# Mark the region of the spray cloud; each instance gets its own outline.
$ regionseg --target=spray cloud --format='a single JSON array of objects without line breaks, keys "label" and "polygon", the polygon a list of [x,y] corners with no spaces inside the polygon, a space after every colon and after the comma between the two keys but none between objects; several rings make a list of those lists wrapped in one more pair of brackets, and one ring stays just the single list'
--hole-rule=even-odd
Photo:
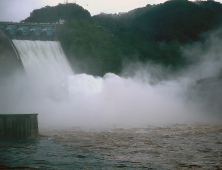
[{"label": "spray cloud", "polygon": [[[184,123],[192,121],[212,121],[214,117],[203,115],[207,111],[197,102],[189,102],[187,96],[190,87],[196,80],[212,76],[218,76],[221,66],[222,58],[220,54],[222,49],[218,46],[221,41],[220,37],[217,36],[220,32],[210,35],[209,39],[203,44],[196,44],[192,47],[184,47],[183,51],[185,56],[196,58],[198,64],[192,66],[184,72],[174,77],[159,81],[155,78],[155,74],[162,75],[167,71],[159,66],[154,66],[149,64],[137,67],[133,71],[135,76],[127,77],[121,77],[111,73],[107,73],[103,78],[90,76],[85,74],[73,75],[68,67],[67,63],[57,67],[57,63],[65,63],[64,57],[60,48],[55,48],[59,44],[48,42],[44,45],[40,42],[14,41],[15,45],[23,56],[27,56],[26,64],[23,62],[26,69],[29,69],[27,64],[32,63],[30,70],[34,71],[31,73],[27,70],[28,76],[17,73],[14,77],[4,82],[1,88],[0,105],[0,112],[5,113],[39,113],[39,127],[70,127],[93,128],[107,128],[116,126],[133,127],[140,127],[148,125],[156,125],[170,123]],[[50,75],[51,71],[46,69],[52,68],[60,77],[55,79],[55,75]],[[35,64],[44,60],[44,65]],[[202,48],[207,45],[208,48],[203,51]],[[51,58],[52,54],[57,57]]]}]

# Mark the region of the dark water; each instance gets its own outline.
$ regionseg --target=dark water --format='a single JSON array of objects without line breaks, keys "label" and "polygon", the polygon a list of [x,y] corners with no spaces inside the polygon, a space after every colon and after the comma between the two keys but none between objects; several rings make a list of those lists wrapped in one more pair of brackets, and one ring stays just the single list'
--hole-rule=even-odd
[{"label": "dark water", "polygon": [[32,140],[28,140],[9,142],[11,141],[5,142],[0,142],[0,169],[120,169],[118,168],[125,169],[154,169],[152,168],[158,169],[162,169],[155,165],[155,167],[149,164],[144,164],[144,165],[132,162],[124,161],[112,161],[108,159],[108,156],[95,152],[81,152],[77,150],[73,149],[68,145],[61,144],[50,138],[46,138],[42,139]]},{"label": "dark water", "polygon": [[222,125],[214,124],[188,124],[186,125],[174,125],[159,127],[131,128],[133,129],[116,128],[111,130],[105,130],[101,131],[91,130],[84,131],[76,128],[59,130],[50,130],[44,129],[40,132],[47,136],[34,140],[29,140],[14,142],[0,142],[0,167],[16,167],[22,169],[213,169],[217,170],[222,169]]}]

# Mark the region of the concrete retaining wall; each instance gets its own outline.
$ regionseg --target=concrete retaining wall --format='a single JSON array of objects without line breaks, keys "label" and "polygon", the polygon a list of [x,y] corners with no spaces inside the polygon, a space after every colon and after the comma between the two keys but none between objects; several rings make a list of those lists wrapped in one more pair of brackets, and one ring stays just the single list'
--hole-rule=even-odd
[{"label": "concrete retaining wall", "polygon": [[38,124],[37,115],[39,114],[0,114],[0,140],[3,139],[22,139],[33,138],[37,138],[39,133],[38,132]]}]

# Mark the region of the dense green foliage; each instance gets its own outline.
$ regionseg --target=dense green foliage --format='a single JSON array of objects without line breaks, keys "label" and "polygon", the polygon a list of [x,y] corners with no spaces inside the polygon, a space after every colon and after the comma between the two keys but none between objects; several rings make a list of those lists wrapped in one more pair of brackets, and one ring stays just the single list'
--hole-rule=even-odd
[{"label": "dense green foliage", "polygon": [[[132,32],[139,32],[145,39],[155,41],[168,41],[177,40],[180,42],[186,42],[192,40],[197,40],[199,34],[204,31],[208,30],[214,26],[217,20],[217,13],[209,9],[204,8],[197,4],[193,2],[185,1],[168,1],[163,4],[152,6],[148,5],[143,8],[131,11],[127,13],[116,16],[117,15],[106,15],[102,14],[92,17],[94,21],[100,24],[117,34],[121,33],[124,28],[128,29]],[[109,21],[111,17],[114,21]],[[117,27],[113,28],[113,25],[117,25]],[[120,27],[121,24],[125,26]]]},{"label": "dense green foliage", "polygon": [[221,6],[220,2],[216,2],[212,0],[207,0],[209,1],[196,1],[196,5],[197,4],[203,7],[211,10],[217,13],[220,19],[220,20],[217,21],[220,22],[221,22],[222,12],[222,4]]},{"label": "dense green foliage", "polygon": [[164,41],[162,40],[168,41],[177,40],[180,42],[186,42],[190,40],[197,40],[199,34],[211,28],[215,23],[215,13],[208,9],[203,8],[196,4],[192,2],[186,1],[168,1],[163,4],[161,4],[153,8],[146,13],[142,15],[137,18],[138,21],[145,20],[142,22],[138,22],[138,24],[134,26],[134,30],[140,29],[147,39],[151,38],[156,41]]},{"label": "dense green foliage", "polygon": [[70,62],[77,68],[81,69],[83,72],[95,75],[102,75],[108,72],[118,73],[121,71],[122,61],[125,60],[131,60],[129,61],[135,60],[138,55],[138,53],[127,45],[122,43],[122,42],[115,38],[105,30],[96,26],[96,25],[92,24],[88,21],[84,20],[73,20],[70,22],[65,22],[65,24],[57,26],[57,31],[58,37],[61,43],[69,57]]},{"label": "dense green foliage", "polygon": [[35,11],[31,12],[30,17],[26,18],[23,22],[27,22],[44,23],[53,23],[58,22],[60,18],[65,20],[68,21],[74,19],[84,19],[91,20],[91,16],[89,12],[81,7],[74,3],[70,3],[68,4],[60,4],[54,7],[47,6],[40,9],[34,10]]},{"label": "dense green foliage", "polygon": [[81,7],[75,4],[61,4],[55,7],[46,7],[39,10],[34,10],[29,18],[25,19],[26,22],[53,22],[57,21],[61,18],[66,20],[65,24],[57,26],[57,36],[61,43],[73,66],[80,72],[84,72],[95,75],[103,75],[108,72],[120,73],[123,61],[134,61],[147,62],[151,61],[171,68],[176,69],[186,66],[189,62],[181,56],[181,46],[194,41],[198,40],[201,34],[220,25],[222,16],[222,4],[212,1],[202,1],[192,2],[185,0],[171,0],[162,4],[154,5],[148,5],[145,7],[132,10],[127,13],[111,14],[101,14],[91,17],[89,13]]}]

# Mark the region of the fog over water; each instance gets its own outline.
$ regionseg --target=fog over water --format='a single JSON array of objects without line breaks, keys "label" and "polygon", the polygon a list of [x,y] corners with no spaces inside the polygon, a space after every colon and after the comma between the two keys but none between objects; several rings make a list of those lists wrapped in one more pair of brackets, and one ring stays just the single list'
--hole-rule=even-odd
[{"label": "fog over water", "polygon": [[169,70],[149,63],[145,64],[136,63],[127,65],[120,76],[108,72],[104,77],[94,77],[90,75],[82,74],[74,74],[68,63],[59,43],[55,42],[27,41],[13,40],[21,56],[27,75],[23,75],[18,72],[12,77],[5,81],[5,87],[1,86],[0,107],[0,113],[39,113],[39,127],[50,127],[54,128],[67,127],[73,127],[103,129],[115,127],[143,127],[149,125],[159,125],[173,123],[209,122],[218,120],[218,117],[210,113],[205,109],[201,103],[190,99],[190,88],[195,84],[196,80],[219,75],[221,68],[222,60],[222,49],[220,45],[222,41],[220,36],[221,32],[219,31],[210,35],[204,43],[198,43],[182,48],[184,57],[188,57],[194,59],[196,64],[187,69],[177,73],[171,74]]}]

